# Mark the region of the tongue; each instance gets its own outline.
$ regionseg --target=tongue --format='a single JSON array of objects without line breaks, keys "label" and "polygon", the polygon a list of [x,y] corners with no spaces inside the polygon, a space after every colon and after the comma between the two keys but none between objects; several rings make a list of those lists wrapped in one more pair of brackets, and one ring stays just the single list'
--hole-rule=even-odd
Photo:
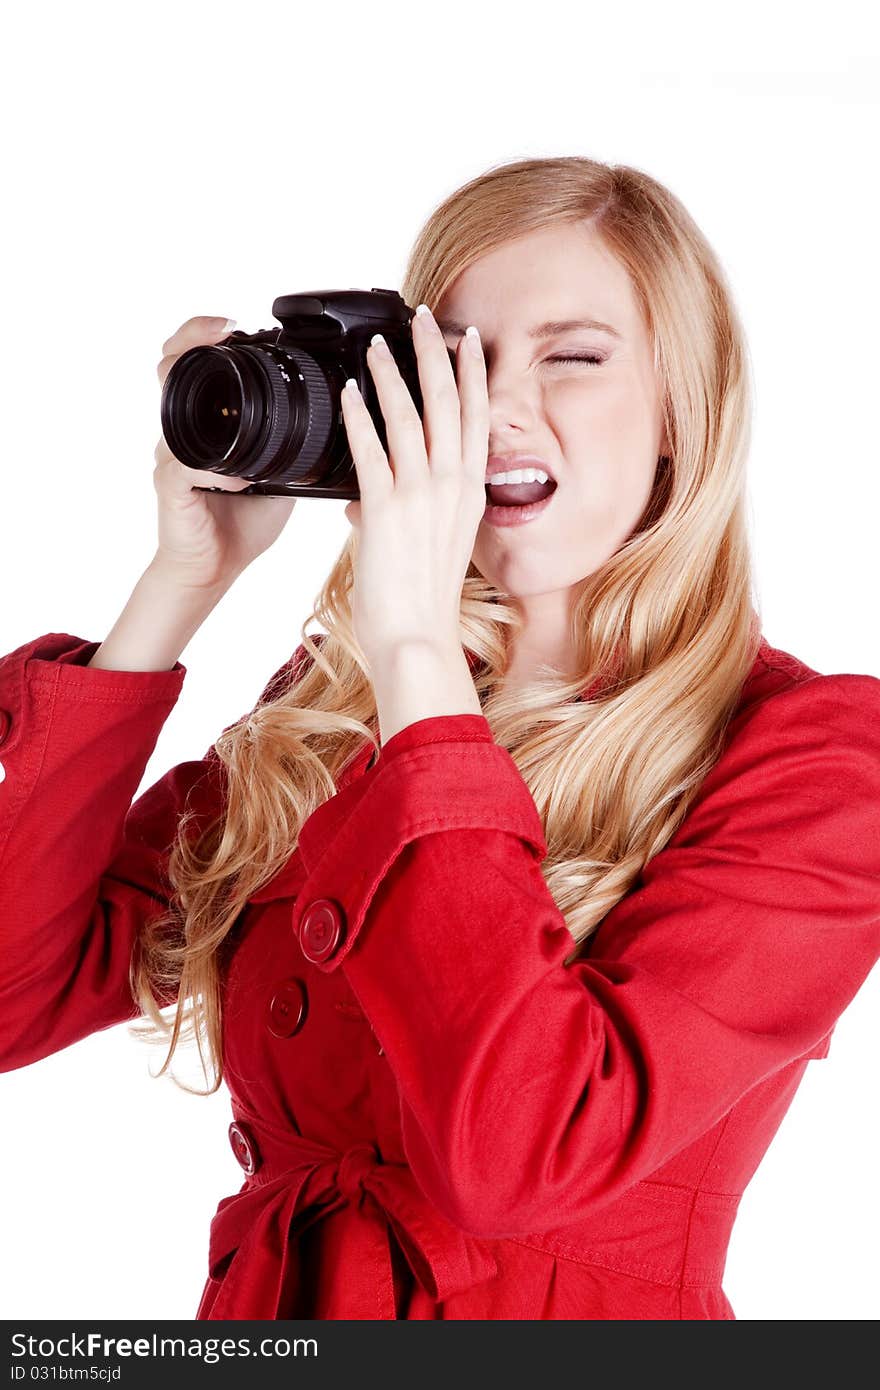
[{"label": "tongue", "polygon": [[487,500],[491,505],[502,506],[512,506],[523,505],[542,500],[555,490],[556,483],[549,478],[545,484],[538,481],[510,484],[485,484]]}]

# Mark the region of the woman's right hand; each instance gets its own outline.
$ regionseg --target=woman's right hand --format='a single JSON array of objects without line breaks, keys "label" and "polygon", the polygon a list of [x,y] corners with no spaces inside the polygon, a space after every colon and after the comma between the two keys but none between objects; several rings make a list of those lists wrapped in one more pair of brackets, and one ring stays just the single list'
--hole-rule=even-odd
[{"label": "woman's right hand", "polygon": [[[209,590],[231,584],[250,563],[271,546],[283,530],[297,498],[255,494],[236,499],[196,488],[220,487],[225,492],[239,492],[250,486],[250,480],[187,467],[172,455],[163,434],[155,450],[154,483],[159,501],[158,546],[153,566],[171,574],[188,588]],[[195,346],[217,346],[227,335],[225,318],[195,317],[185,322],[163,345],[157,372],[161,386],[180,354]]]}]

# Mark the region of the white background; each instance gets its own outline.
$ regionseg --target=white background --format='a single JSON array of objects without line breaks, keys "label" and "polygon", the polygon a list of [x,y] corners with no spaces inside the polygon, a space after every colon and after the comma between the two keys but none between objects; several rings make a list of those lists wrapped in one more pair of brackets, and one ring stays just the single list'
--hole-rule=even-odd
[{"label": "white background", "polygon": [[[434,206],[458,185],[492,165],[525,156],[580,154],[640,167],[667,184],[693,213],[725,264],[749,337],[758,397],[749,495],[765,636],[822,672],[880,672],[876,574],[878,317],[877,233],[878,53],[864,4],[644,5],[615,10],[547,0],[534,6],[453,0],[431,6],[185,3],[38,5],[5,17],[2,89],[4,146],[3,352],[2,652],[50,630],[102,641],[155,548],[153,453],[159,430],[156,367],[164,340],[191,314],[229,314],[245,332],[269,326],[276,295],[318,288],[398,287],[411,240]],[[227,1144],[228,1093],[200,1101],[148,1076],[164,1054],[134,1043],[121,1026],[0,1080],[0,1315],[10,1318],[193,1318],[205,1277],[210,1215],[243,1178]],[[877,1068],[880,979],[876,971],[839,1023],[828,1060],[813,1063],[772,1147],[745,1196],[730,1248],[725,1286],[739,1319],[872,1319],[878,1317]],[[245,574],[185,649],[186,684],[145,772],[142,791],[177,761],[201,756],[220,730],[246,710],[298,642],[299,625],[348,532],[342,502],[302,501],[277,544]]]}]

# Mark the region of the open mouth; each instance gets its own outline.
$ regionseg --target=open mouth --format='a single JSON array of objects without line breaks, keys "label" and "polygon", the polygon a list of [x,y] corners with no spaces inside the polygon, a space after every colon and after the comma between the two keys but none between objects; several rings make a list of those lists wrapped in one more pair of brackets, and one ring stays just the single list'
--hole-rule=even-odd
[{"label": "open mouth", "polygon": [[486,501],[489,506],[512,507],[524,506],[545,500],[556,490],[557,482],[551,478],[546,482],[536,481],[517,483],[485,484]]}]

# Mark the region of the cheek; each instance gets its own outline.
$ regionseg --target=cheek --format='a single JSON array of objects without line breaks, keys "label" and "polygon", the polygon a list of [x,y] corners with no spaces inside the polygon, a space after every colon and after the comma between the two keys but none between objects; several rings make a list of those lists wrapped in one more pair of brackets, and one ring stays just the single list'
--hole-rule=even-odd
[{"label": "cheek", "polygon": [[627,378],[607,377],[588,383],[571,379],[557,383],[547,397],[548,414],[569,437],[597,444],[605,442],[627,445],[648,433],[653,421],[653,415],[640,384]]},{"label": "cheek", "polygon": [[573,474],[569,504],[560,520],[564,528],[577,531],[586,525],[596,534],[607,534],[611,540],[624,536],[642,513],[649,499],[656,471],[656,460],[634,449],[621,449],[617,440],[608,451],[601,449],[579,461]]},{"label": "cheek", "polygon": [[624,378],[618,379],[606,378],[586,389],[584,384],[561,383],[548,402],[550,423],[555,432],[571,478],[594,492],[598,489],[623,497],[643,493],[653,480],[658,448],[656,414],[640,383]]},{"label": "cheek", "polygon": [[594,431],[572,439],[564,454],[569,468],[566,505],[555,520],[561,535],[582,536],[589,533],[593,540],[614,549],[628,535],[647,505],[656,473],[656,455],[644,433],[633,429],[624,412],[617,425],[611,424],[606,431]]}]

